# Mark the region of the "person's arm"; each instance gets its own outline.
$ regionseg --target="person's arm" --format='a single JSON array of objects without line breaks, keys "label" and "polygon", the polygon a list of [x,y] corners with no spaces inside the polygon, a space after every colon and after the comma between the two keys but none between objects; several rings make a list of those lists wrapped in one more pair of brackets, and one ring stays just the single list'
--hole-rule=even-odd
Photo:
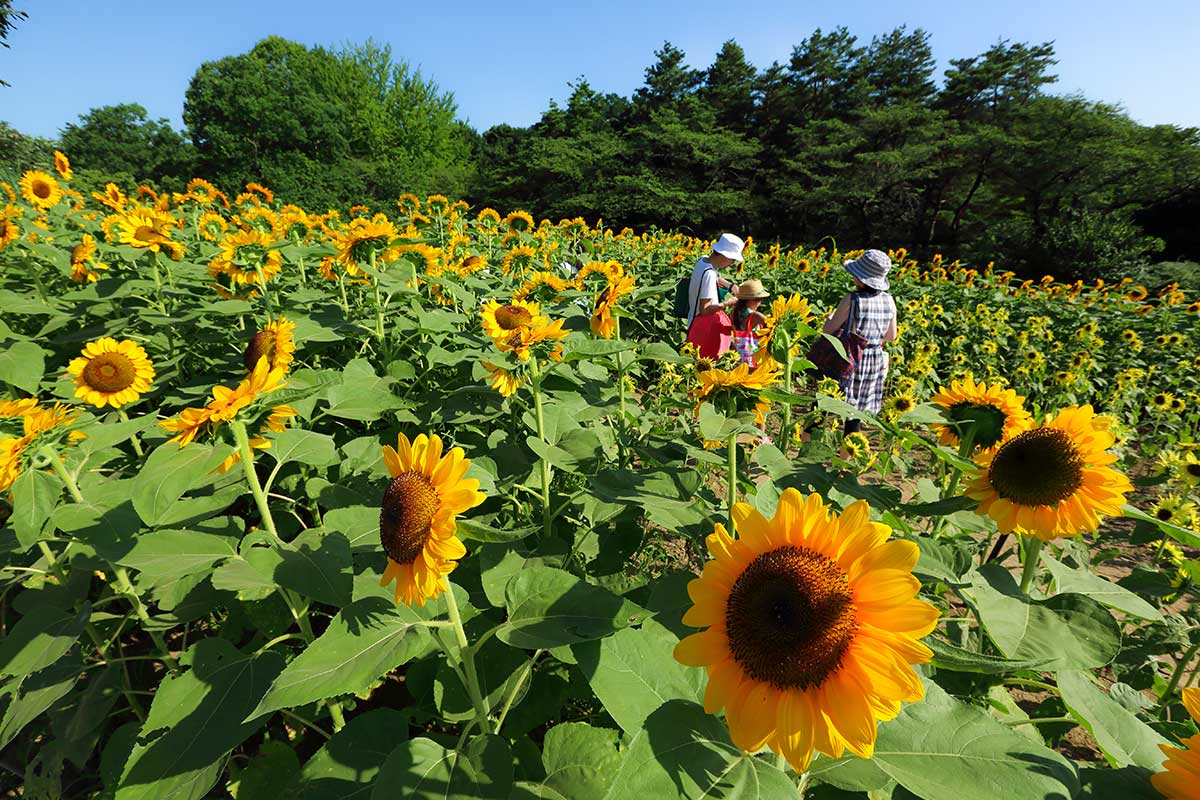
[{"label": "person's arm", "polygon": [[832,315],[826,321],[822,329],[824,333],[834,334],[847,320],[852,300],[849,294],[842,298],[842,299]]},{"label": "person's arm", "polygon": [[884,342],[895,342],[898,334],[896,317],[894,315],[890,321],[888,328],[883,337]]},{"label": "person's arm", "polygon": [[702,298],[699,302],[699,307],[696,316],[703,316],[717,313],[731,307],[736,304],[738,298],[731,296],[722,303],[706,298]]},{"label": "person's arm", "polygon": [[760,327],[765,323],[766,319],[765,315],[758,311],[752,311],[749,317],[751,330]]},{"label": "person's arm", "polygon": [[736,303],[736,297],[732,295],[723,303],[719,303],[717,288],[721,279],[714,270],[710,273],[706,273],[702,276],[696,316],[704,316],[717,313]]}]

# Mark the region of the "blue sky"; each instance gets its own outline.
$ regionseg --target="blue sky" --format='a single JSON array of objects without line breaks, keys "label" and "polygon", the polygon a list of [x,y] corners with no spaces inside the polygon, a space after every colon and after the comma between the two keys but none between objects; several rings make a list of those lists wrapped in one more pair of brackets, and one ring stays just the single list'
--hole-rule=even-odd
[{"label": "blue sky", "polygon": [[566,83],[583,74],[597,90],[628,94],[639,86],[656,49],[667,39],[684,50],[693,66],[706,67],[724,40],[734,37],[760,69],[775,60],[786,62],[793,47],[815,29],[845,25],[863,41],[903,24],[928,30],[938,62],[978,54],[1001,38],[1031,42],[1054,41],[1059,59],[1057,93],[1082,92],[1091,99],[1120,103],[1140,122],[1200,126],[1200,83],[1195,78],[1200,60],[1200,1],[1158,0],[1151,2],[1024,0],[938,2],[766,2],[762,0],[577,3],[512,0],[449,3],[305,0],[221,0],[170,2],[71,0],[16,0],[16,6],[30,15],[10,37],[11,50],[0,49],[0,76],[13,86],[0,89],[0,117],[24,132],[51,137],[93,106],[138,101],[155,117],[166,117],[180,128],[183,98],[189,79],[201,62],[247,51],[258,40],[273,33],[308,44],[335,45],[375,37],[456,95],[461,115],[480,130],[501,122],[524,125],[535,122],[551,97],[562,100],[570,93]]}]

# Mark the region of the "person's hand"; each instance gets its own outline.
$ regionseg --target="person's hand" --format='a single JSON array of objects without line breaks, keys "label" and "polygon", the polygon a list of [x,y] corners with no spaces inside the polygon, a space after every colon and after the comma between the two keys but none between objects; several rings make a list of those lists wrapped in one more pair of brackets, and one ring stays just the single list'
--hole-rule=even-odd
[{"label": "person's hand", "polygon": [[731,295],[722,302],[722,306],[726,307],[730,307],[734,306],[738,301],[738,297]]}]

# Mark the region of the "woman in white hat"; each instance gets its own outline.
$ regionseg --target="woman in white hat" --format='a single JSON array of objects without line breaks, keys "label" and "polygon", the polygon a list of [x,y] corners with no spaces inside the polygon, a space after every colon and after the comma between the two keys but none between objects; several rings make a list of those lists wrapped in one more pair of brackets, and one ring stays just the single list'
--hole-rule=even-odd
[{"label": "woman in white hat", "polygon": [[[886,253],[873,249],[865,251],[858,259],[846,262],[844,266],[855,281],[856,289],[842,298],[834,312],[826,322],[823,331],[834,335],[849,320],[849,330],[867,341],[856,368],[839,383],[848,403],[858,409],[877,414],[882,406],[883,392],[888,370],[888,356],[881,345],[896,340],[897,334],[897,314],[895,302],[888,291],[890,287],[886,276],[892,267],[892,262]],[[845,432],[850,433],[860,430],[861,422],[856,419],[846,421]]]},{"label": "woman in white hat", "polygon": [[720,277],[719,271],[743,260],[744,240],[734,235],[726,233],[721,235],[713,245],[711,254],[697,260],[688,287],[688,330],[687,341],[695,345],[701,358],[714,359],[730,349],[732,325],[725,309],[737,303],[737,298],[732,296],[721,302],[718,293],[718,286],[729,287],[733,282]]}]

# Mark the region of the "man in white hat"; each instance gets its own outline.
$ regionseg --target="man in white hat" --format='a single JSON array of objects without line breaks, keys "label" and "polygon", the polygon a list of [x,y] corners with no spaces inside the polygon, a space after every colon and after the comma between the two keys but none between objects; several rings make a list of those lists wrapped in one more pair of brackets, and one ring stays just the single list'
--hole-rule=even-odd
[{"label": "man in white hat", "polygon": [[730,348],[732,326],[725,309],[734,305],[738,299],[732,295],[722,304],[719,299],[718,286],[731,287],[733,282],[720,277],[719,271],[743,260],[744,241],[736,235],[724,233],[713,244],[711,253],[696,262],[688,287],[688,341],[696,346],[701,357],[712,359],[717,357]]}]

